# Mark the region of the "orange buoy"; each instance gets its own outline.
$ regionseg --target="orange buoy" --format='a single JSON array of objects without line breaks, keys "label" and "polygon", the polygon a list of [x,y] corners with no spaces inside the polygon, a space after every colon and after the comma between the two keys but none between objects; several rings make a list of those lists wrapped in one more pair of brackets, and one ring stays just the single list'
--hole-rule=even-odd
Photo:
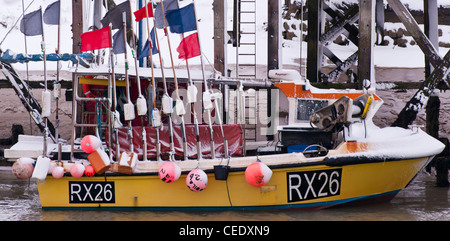
[{"label": "orange buoy", "polygon": [[85,167],[84,174],[85,176],[90,177],[94,176],[95,172],[95,171],[92,165],[89,165]]},{"label": "orange buoy", "polygon": [[254,162],[247,167],[245,171],[245,178],[247,182],[251,185],[255,187],[260,187],[265,185],[269,182],[272,175],[272,171],[267,165],[263,163],[259,160],[255,161],[257,162]]}]

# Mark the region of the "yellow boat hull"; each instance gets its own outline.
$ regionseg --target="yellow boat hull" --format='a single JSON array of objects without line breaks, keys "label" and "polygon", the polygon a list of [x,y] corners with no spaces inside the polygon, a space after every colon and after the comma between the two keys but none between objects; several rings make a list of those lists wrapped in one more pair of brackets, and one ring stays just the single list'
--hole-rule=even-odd
[{"label": "yellow boat hull", "polygon": [[293,208],[316,209],[363,200],[380,198],[391,199],[412,180],[421,169],[433,158],[431,156],[413,159],[403,160],[371,160],[364,163],[332,163],[318,162],[306,164],[294,164],[275,166],[270,166],[273,174],[268,184],[261,187],[253,187],[246,182],[244,175],[245,168],[231,168],[227,180],[216,180],[213,171],[207,171],[208,183],[207,188],[200,192],[194,192],[188,189],[185,183],[187,173],[183,172],[179,180],[173,183],[165,183],[160,180],[156,172],[133,175],[124,175],[111,173],[101,176],[76,178],[68,176],[58,179],[48,176],[44,183],[37,182],[42,208],[138,208],[159,209],[188,209],[205,210],[228,209],[250,210],[259,209],[289,209]]}]

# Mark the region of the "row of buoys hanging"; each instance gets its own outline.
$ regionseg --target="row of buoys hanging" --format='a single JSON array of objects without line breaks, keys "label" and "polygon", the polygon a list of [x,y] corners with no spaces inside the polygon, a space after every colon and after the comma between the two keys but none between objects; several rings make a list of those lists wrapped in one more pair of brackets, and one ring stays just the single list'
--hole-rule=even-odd
[{"label": "row of buoys hanging", "polygon": [[[196,168],[189,172],[189,173],[186,177],[186,185],[190,190],[195,192],[199,192],[205,189],[208,183],[208,178],[206,174],[201,168]],[[171,161],[165,161],[160,167],[158,173],[161,180],[166,183],[172,183],[178,180],[181,175],[181,169],[175,162]]]},{"label": "row of buoys hanging", "polygon": [[[37,162],[33,158],[22,157],[15,162],[12,167],[12,172],[15,177],[19,179],[25,180],[31,178],[37,181],[43,182],[48,174],[51,174],[53,178],[58,179],[63,177],[66,171],[65,171],[64,167],[53,162],[50,162],[47,164],[45,159],[39,159],[39,157]],[[80,163],[75,163],[70,166],[69,172],[73,177],[78,178],[84,176],[92,177],[95,173],[94,169],[92,165],[88,165],[86,166]],[[38,161],[40,161],[42,167],[36,168]],[[47,168],[44,168],[46,164]]]},{"label": "row of buoys hanging", "polygon": [[[258,159],[257,161],[251,164],[246,168],[245,173],[245,178],[247,183],[255,187],[260,187],[266,185],[270,180],[273,172],[267,165],[263,163]],[[188,173],[186,177],[186,184],[188,188],[192,191],[197,192],[203,191],[206,187],[208,183],[208,177],[206,173],[201,169],[197,167]],[[178,180],[181,175],[181,169],[175,162],[169,161],[165,161],[160,167],[158,173],[161,180],[166,183],[172,183]]]}]

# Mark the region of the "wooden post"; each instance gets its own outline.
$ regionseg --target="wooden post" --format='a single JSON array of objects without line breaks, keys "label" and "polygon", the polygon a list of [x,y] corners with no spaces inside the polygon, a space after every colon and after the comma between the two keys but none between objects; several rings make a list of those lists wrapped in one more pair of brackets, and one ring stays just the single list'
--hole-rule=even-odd
[{"label": "wooden post", "polygon": [[268,70],[275,69],[282,69],[281,45],[281,23],[280,19],[281,9],[281,5],[280,1],[276,0],[269,0],[268,3],[268,22],[267,20],[268,26],[268,59],[267,66]]},{"label": "wooden post", "polygon": [[83,33],[83,13],[82,8],[83,10],[83,1],[81,0],[72,0],[72,23],[73,43],[73,53],[80,53],[81,51],[81,39],[79,35]]},{"label": "wooden post", "polygon": [[[438,43],[438,15],[437,0],[424,0],[424,32],[434,47],[437,49],[439,48]],[[425,57],[425,78],[428,78],[431,74],[431,73],[434,69],[429,60],[426,54]]]},{"label": "wooden post", "polygon": [[227,62],[226,58],[227,54],[226,48],[227,50],[226,32],[227,28],[225,16],[226,16],[226,8],[227,10],[226,3],[228,1],[218,0],[214,0],[213,4],[214,20],[214,67],[217,71],[221,72],[224,77],[227,73]]},{"label": "wooden post", "polygon": [[372,40],[374,35],[375,5],[375,0],[360,0],[359,23],[359,40],[358,63],[359,88],[362,88],[362,83],[365,79],[370,80],[374,79],[373,60],[373,41]]},{"label": "wooden post", "polygon": [[321,33],[322,26],[321,21],[322,17],[322,0],[307,0],[308,18],[308,36],[307,59],[307,79],[311,82],[319,82],[321,73],[322,57],[322,46],[319,40]]}]

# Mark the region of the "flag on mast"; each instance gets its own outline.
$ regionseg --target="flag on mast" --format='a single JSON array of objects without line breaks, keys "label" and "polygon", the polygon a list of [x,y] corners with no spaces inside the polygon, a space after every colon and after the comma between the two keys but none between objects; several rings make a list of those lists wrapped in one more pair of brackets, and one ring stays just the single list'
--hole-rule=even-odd
[{"label": "flag on mast", "polygon": [[59,0],[55,2],[47,6],[47,7],[44,12],[43,16],[43,20],[45,24],[54,25],[59,25],[60,19],[60,2]]},{"label": "flag on mast", "polygon": [[[133,13],[135,17],[135,21],[137,22],[142,20],[143,19],[147,17],[146,10],[145,12],[146,7],[144,5],[144,7],[138,10]],[[148,13],[148,17],[153,17],[152,6],[151,7],[152,2],[151,2],[147,4]]]},{"label": "flag on mast", "polygon": [[124,27],[121,27],[113,36],[113,50],[114,54],[121,54],[126,52],[126,47],[124,33]]},{"label": "flag on mast", "polygon": [[192,3],[184,7],[173,10],[168,10],[166,13],[166,18],[168,26],[170,26],[170,31],[173,33],[183,33],[195,30],[197,29],[196,24],[196,20],[195,18],[194,7]]},{"label": "flag on mast", "polygon": [[181,41],[179,47],[178,45],[177,51],[179,54],[178,58],[181,59],[189,59],[198,56],[200,56],[201,53],[198,38],[198,33],[194,33],[186,37]]},{"label": "flag on mast", "polygon": [[131,28],[131,13],[130,6],[128,0],[127,0],[111,9],[107,12],[101,22],[103,26],[109,26],[110,22],[112,25],[112,29],[118,29],[122,27],[123,25],[123,20],[122,15],[124,11],[126,14],[126,26],[127,28]]},{"label": "flag on mast", "polygon": [[[155,9],[154,16],[156,24],[156,28],[162,29],[165,28],[162,10],[161,4],[158,4]],[[179,9],[178,2],[177,0],[165,0],[166,1],[163,1],[165,15],[166,13],[166,16],[169,10],[174,10]]]},{"label": "flag on mast", "polygon": [[24,35],[29,36],[43,35],[42,16],[42,10],[40,9],[35,11],[28,14],[24,15],[20,23],[20,30]]},{"label": "flag on mast", "polygon": [[101,29],[84,33],[80,35],[82,48],[81,46],[81,52],[90,51],[105,48],[110,48],[112,47],[111,40],[111,30],[109,26],[108,26]]},{"label": "flag on mast", "polygon": [[[152,42],[152,55],[159,53],[158,49],[157,48],[156,41],[155,32],[155,28],[153,28],[150,34]],[[150,46],[149,45],[149,41],[147,40],[142,51],[141,52],[141,56],[140,54],[139,59],[150,56],[149,51]]]}]

